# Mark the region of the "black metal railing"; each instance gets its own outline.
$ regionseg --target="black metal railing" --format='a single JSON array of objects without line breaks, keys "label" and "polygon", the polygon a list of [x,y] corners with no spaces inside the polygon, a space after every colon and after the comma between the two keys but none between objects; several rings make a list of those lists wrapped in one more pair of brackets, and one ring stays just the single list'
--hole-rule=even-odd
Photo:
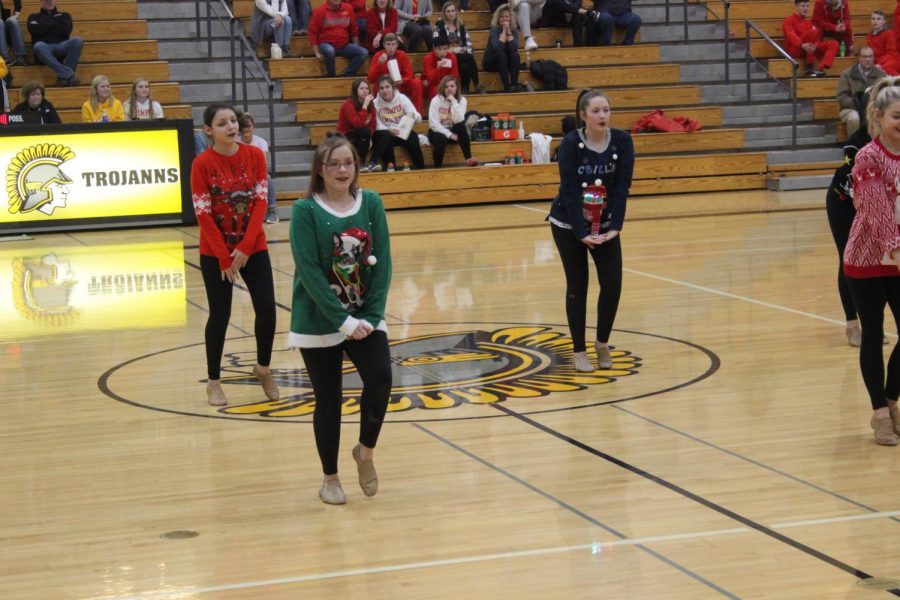
[{"label": "black metal railing", "polygon": [[[249,110],[248,80],[252,80],[266,102],[268,114],[270,173],[274,177],[277,161],[277,146],[275,142],[275,120],[274,116],[275,84],[269,77],[264,66],[257,56],[254,44],[244,34],[242,21],[235,17],[223,0],[195,0],[195,22],[197,39],[202,38],[201,25],[201,3],[206,5],[206,26],[207,56],[213,58],[212,27],[214,19],[226,31],[230,45],[231,85],[231,102],[235,105],[241,104],[245,112]],[[238,96],[238,81],[242,94]]]},{"label": "black metal railing", "polygon": [[[745,54],[746,76],[747,102],[749,103],[752,99],[751,60],[764,70],[767,76],[773,80],[789,92],[792,103],[792,148],[796,148],[797,142],[798,86],[798,75],[799,63],[771,38],[748,18],[745,22],[745,34],[746,50]],[[790,62],[792,69],[791,82],[789,86],[774,75],[758,60],[751,54],[751,29],[755,32],[782,56]]]},{"label": "black metal railing", "polygon": [[[689,5],[693,6],[702,5],[714,17],[716,21],[722,23],[724,27],[724,49],[725,81],[730,82],[730,71],[729,67],[730,59],[730,44],[731,38],[730,33],[729,18],[730,0],[721,0],[723,6],[721,17],[705,0],[699,0],[696,2],[690,2],[683,0],[683,37],[684,41],[689,41],[689,30],[688,26],[689,22],[688,13]],[[666,24],[671,24],[670,11],[670,0],[666,0],[665,5],[665,20]]]}]

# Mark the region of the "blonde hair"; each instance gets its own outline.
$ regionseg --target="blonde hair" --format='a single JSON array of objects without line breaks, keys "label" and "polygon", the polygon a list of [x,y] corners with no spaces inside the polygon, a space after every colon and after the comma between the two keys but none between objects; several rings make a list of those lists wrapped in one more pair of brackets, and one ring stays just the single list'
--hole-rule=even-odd
[{"label": "blonde hair", "polygon": [[893,77],[889,76],[880,79],[873,85],[868,94],[869,99],[866,111],[866,116],[870,135],[873,139],[881,133],[881,124],[879,120],[879,116],[883,116],[889,106],[895,102],[900,100],[900,77]]},{"label": "blonde hair", "polygon": [[[97,93],[97,89],[102,82],[105,81],[109,83],[108,77],[104,75],[96,75],[93,79],[90,88],[89,101],[92,111],[97,112],[99,109],[100,101]],[[107,100],[111,103],[113,98],[112,91],[110,89],[110,95]]]},{"label": "blonde hair", "polygon": [[[138,101],[136,91],[137,85],[143,82],[147,83],[149,88],[149,80],[142,78],[136,78],[133,82],[131,90],[128,98],[126,101],[129,107],[129,114],[125,116],[130,120],[137,120],[137,105]],[[153,102],[152,93],[147,95],[152,118],[153,112]]]},{"label": "blonde hair", "polygon": [[457,15],[454,23],[457,28],[458,29],[462,27],[463,23],[459,15],[458,8],[452,0],[448,0],[442,4],[440,14],[446,26],[447,21],[446,18],[446,11],[449,6],[452,6],[457,9]]},{"label": "blonde hair", "polygon": [[492,16],[491,23],[491,27],[499,27],[499,17],[504,11],[510,15],[510,27],[513,31],[517,30],[516,22],[509,4],[505,3],[497,7]]},{"label": "blonde hair", "polygon": [[310,172],[309,184],[305,194],[305,198],[312,198],[314,194],[325,192],[325,183],[321,172],[335,150],[341,147],[346,147],[351,151],[354,161],[354,175],[349,190],[350,194],[355,197],[358,189],[359,165],[360,161],[359,156],[353,144],[341,134],[330,132],[324,140],[320,143],[315,152]]}]

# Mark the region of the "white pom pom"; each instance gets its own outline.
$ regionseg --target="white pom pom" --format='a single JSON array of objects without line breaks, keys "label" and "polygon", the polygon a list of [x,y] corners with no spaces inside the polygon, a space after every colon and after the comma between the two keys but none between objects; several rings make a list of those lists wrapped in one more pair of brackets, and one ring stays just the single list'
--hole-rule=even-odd
[{"label": "white pom pom", "polygon": [[594,185],[598,186],[602,185],[602,180],[598,178],[598,179],[595,180]]},{"label": "white pom pom", "polygon": [[371,266],[375,265],[377,262],[377,258],[373,255],[369,255],[366,260],[367,264]]},{"label": "white pom pom", "polygon": [[584,149],[584,143],[580,142],[579,143],[578,145],[579,149]]},{"label": "white pom pom", "polygon": [[582,188],[586,188],[588,183],[584,182],[581,184]]},{"label": "white pom pom", "polygon": [[614,153],[612,156],[613,160],[617,160],[617,154]]}]

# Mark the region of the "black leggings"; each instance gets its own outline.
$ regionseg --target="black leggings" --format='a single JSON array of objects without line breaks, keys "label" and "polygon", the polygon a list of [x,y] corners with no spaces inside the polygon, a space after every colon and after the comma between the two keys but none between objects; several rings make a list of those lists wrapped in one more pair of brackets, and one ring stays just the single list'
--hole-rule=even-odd
[{"label": "black leggings", "polygon": [[417,133],[414,130],[410,132],[409,137],[405,140],[399,137],[392,135],[388,130],[376,130],[373,140],[371,161],[381,164],[383,169],[386,169],[388,163],[394,163],[396,166],[396,161],[393,148],[396,146],[404,146],[409,154],[415,168],[420,169],[424,169],[424,159]]},{"label": "black leggings", "polygon": [[845,315],[845,320],[850,321],[857,319],[856,310],[843,268],[843,255],[848,239],[851,226],[856,213],[851,199],[842,200],[833,187],[828,190],[826,197],[826,211],[833,238],[839,254],[837,282],[840,299]]},{"label": "black leggings", "polygon": [[[438,168],[442,168],[446,147],[451,141],[447,136],[429,129],[427,136],[432,146],[434,167]],[[465,159],[470,159],[472,155],[470,141],[464,121],[453,125],[450,129],[451,132],[457,134],[459,144]]]},{"label": "black leggings", "polygon": [[900,344],[895,344],[888,362],[886,381],[883,353],[884,321],[884,309],[886,304],[889,306],[896,322],[900,323],[900,277],[878,277],[862,279],[847,277],[859,317],[862,330],[862,339],[859,358],[860,367],[864,383],[869,394],[873,410],[887,406],[886,399],[897,400],[900,389]]},{"label": "black leggings", "polygon": [[472,54],[465,52],[461,52],[456,54],[460,76],[460,83],[463,93],[468,93],[470,89],[470,84],[478,85],[479,81],[478,70],[477,64]]},{"label": "black leggings", "polygon": [[483,63],[484,71],[499,72],[504,91],[517,91],[513,88],[518,86],[518,81],[520,65],[520,59],[517,50],[513,46],[511,41],[503,44],[502,50],[484,59]]},{"label": "black leggings", "polygon": [[357,151],[361,165],[365,167],[371,141],[371,132],[368,127],[364,127],[364,128],[353,130],[343,134],[351,143]]},{"label": "black leggings", "polygon": [[[250,294],[255,313],[254,331],[257,345],[257,363],[262,366],[270,366],[276,325],[276,309],[271,261],[267,250],[262,250],[251,255],[240,273]],[[232,307],[233,284],[222,277],[218,259],[212,256],[200,255],[200,264],[209,306],[209,316],[205,330],[208,377],[212,380],[220,379],[221,360]]]},{"label": "black leggings", "polygon": [[589,280],[587,254],[590,253],[595,265],[601,288],[597,305],[597,316],[596,339],[604,343],[608,342],[616,315],[622,289],[622,260],[620,235],[605,243],[590,249],[582,242],[576,238],[572,230],[551,225],[551,231],[563,265],[566,281],[566,313],[574,352],[585,352],[586,304]]},{"label": "black leggings", "polygon": [[375,448],[384,419],[392,387],[392,376],[389,346],[385,332],[376,330],[362,340],[347,340],[336,346],[324,348],[302,348],[301,352],[316,399],[313,418],[314,432],[317,448],[325,476],[338,473],[338,454],[340,443],[342,407],[343,403],[342,378],[343,357],[345,352],[356,368],[362,383],[362,392],[357,399],[360,407],[360,429],[359,442],[366,447]]}]

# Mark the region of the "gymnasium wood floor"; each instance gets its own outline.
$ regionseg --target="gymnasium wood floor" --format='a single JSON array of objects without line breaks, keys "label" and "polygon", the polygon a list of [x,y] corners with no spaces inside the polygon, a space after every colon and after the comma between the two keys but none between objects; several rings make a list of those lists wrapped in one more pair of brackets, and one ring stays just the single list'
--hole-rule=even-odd
[{"label": "gymnasium wood floor", "polygon": [[586,598],[874,598],[900,594],[900,488],[890,480],[900,471],[900,449],[875,446],[868,425],[869,410],[854,351],[846,343],[835,281],[836,258],[818,191],[810,198],[756,192],[698,197],[689,204],[738,213],[750,207],[817,209],[696,217],[682,197],[632,200],[623,237],[626,269],[622,302],[613,336],[615,367],[582,377],[572,372],[563,307],[563,278],[540,203],[390,213],[395,274],[388,309],[396,365],[394,398],[376,455],[382,490],[372,499],[361,495],[350,453],[358,427],[350,374],[341,461],[347,506],[325,506],[316,498],[321,476],[310,424],[310,404],[298,354],[285,351],[292,271],[286,222],[267,227],[274,262],[279,324],[274,363],[285,401],[273,405],[247,380],[254,357],[252,310],[246,293],[238,288],[225,360],[231,406],[219,412],[205,404],[202,333],[207,314],[194,227],[44,235],[0,244],[2,335],[0,426],[0,599]]}]

